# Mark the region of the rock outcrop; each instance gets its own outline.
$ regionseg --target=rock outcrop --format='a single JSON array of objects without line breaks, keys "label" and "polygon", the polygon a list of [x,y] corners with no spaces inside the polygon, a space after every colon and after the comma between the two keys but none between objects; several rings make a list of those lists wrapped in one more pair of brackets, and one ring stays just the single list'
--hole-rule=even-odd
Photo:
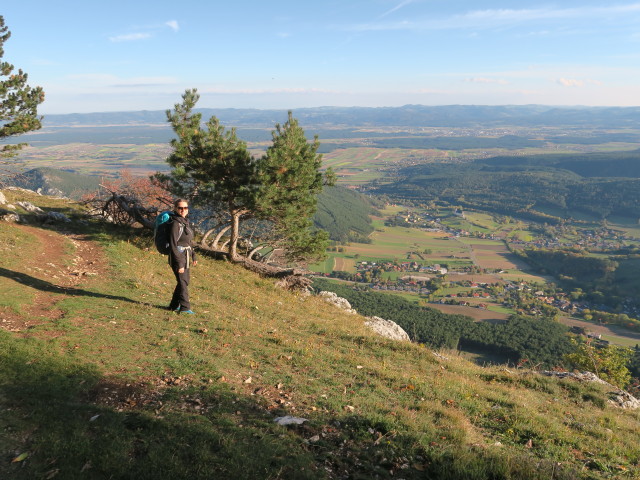
[{"label": "rock outcrop", "polygon": [[376,333],[382,336],[393,340],[402,341],[410,341],[408,334],[397,324],[395,322],[375,316],[373,317],[367,317],[365,325],[372,329]]},{"label": "rock outcrop", "polygon": [[36,206],[29,202],[23,201],[19,201],[21,202],[16,202],[18,206],[29,212],[38,213],[44,213],[44,211],[40,208]]},{"label": "rock outcrop", "polygon": [[345,310],[347,313],[354,314],[358,313],[351,306],[348,300],[338,296],[335,292],[322,291],[317,295],[325,299],[325,301],[339,308]]},{"label": "rock outcrop", "polygon": [[43,215],[42,222],[46,224],[59,223],[70,223],[71,221],[66,215],[60,212],[51,211]]},{"label": "rock outcrop", "polygon": [[557,378],[568,378],[584,382],[593,382],[605,385],[611,389],[609,392],[609,403],[615,406],[626,409],[636,409],[640,408],[640,401],[627,392],[599,378],[598,376],[591,372],[577,372],[579,373],[568,372],[542,371],[541,374],[548,376],[553,376]]},{"label": "rock outcrop", "polygon": [[3,221],[13,223],[20,223],[21,219],[19,215],[13,212],[7,210],[1,209],[0,210],[0,220]]},{"label": "rock outcrop", "polygon": [[[374,316],[375,317],[367,317],[365,325],[372,329],[377,334],[390,339],[400,341],[410,341],[408,334],[398,325],[395,322]],[[335,292],[322,291],[317,295],[323,298],[329,303],[351,314],[357,314],[357,312],[345,298],[339,297]]]}]

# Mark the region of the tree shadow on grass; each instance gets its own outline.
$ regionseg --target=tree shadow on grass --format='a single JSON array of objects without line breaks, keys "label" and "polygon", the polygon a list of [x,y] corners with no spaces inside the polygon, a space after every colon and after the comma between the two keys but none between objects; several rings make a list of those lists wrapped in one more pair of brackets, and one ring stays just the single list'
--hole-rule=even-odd
[{"label": "tree shadow on grass", "polygon": [[418,446],[422,441],[413,434],[397,432],[394,420],[347,414],[332,418],[330,414],[318,416],[303,425],[284,427],[274,424],[274,412],[267,411],[257,396],[243,395],[224,383],[159,386],[130,379],[105,379],[98,367],[71,362],[65,357],[43,352],[43,344],[32,340],[19,339],[0,331],[0,459],[0,478],[123,479],[149,480],[272,479],[372,478],[393,479],[401,470],[403,478],[414,480],[429,478],[456,480],[506,478],[533,479],[575,479],[574,472],[560,470],[554,462],[528,456],[502,458],[503,452],[434,446],[426,449]]},{"label": "tree shadow on grass", "polygon": [[73,296],[78,296],[98,298],[121,301],[137,304],[143,304],[145,303],[121,296],[105,294],[77,288],[58,285],[32,276],[24,273],[15,271],[0,267],[0,276],[9,279],[38,290],[49,293],[63,294]]},{"label": "tree shadow on grass", "polygon": [[[135,479],[140,480],[174,479],[178,480],[291,478],[312,479],[326,477],[314,467],[313,457],[302,445],[299,437],[273,422],[273,418],[250,397],[239,396],[224,385],[214,384],[205,391],[189,387],[159,387],[145,384],[152,402],[135,405],[131,379],[106,381],[97,367],[71,363],[63,357],[43,355],[38,346],[0,332],[0,424],[3,433],[0,437],[0,478],[28,479],[47,478]],[[196,395],[201,401],[201,412],[194,410],[194,403],[189,403]],[[11,462],[21,454],[28,454],[24,460]]]}]

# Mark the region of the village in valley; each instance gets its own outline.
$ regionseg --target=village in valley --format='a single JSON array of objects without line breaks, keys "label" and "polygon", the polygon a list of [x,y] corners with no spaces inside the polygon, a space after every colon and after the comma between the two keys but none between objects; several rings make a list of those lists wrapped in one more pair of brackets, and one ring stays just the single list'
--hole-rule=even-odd
[{"label": "village in valley", "polygon": [[[384,255],[372,256],[373,247],[354,244],[331,248],[335,252],[334,266],[342,267],[323,272],[323,276],[354,283],[355,288],[368,288],[374,291],[398,295],[450,313],[457,312],[474,317],[473,311],[486,311],[477,318],[494,313],[497,318],[504,318],[513,313],[532,317],[569,318],[630,326],[629,320],[640,316],[640,307],[633,302],[625,302],[623,308],[614,311],[607,306],[587,301],[581,289],[563,290],[551,277],[540,276],[517,260],[517,251],[524,249],[587,249],[606,252],[639,241],[634,231],[624,231],[608,225],[577,227],[571,223],[553,227],[532,225],[501,218],[491,226],[477,212],[466,212],[461,209],[409,208],[393,204],[383,217],[378,219],[376,232],[372,233],[373,243],[386,243],[385,235],[405,233],[408,240],[396,250],[387,249]],[[588,328],[569,322],[575,332],[589,336],[600,337]],[[416,235],[419,231],[427,240],[421,243]]]}]

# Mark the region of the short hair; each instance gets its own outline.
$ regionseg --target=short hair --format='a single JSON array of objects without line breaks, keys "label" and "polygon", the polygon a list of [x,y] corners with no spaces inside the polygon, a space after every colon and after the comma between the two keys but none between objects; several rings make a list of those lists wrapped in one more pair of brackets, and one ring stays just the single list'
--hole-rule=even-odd
[{"label": "short hair", "polygon": [[186,199],[180,198],[176,200],[175,199],[173,206],[174,204],[174,208],[177,208],[179,204],[183,202],[188,204],[189,203]]}]

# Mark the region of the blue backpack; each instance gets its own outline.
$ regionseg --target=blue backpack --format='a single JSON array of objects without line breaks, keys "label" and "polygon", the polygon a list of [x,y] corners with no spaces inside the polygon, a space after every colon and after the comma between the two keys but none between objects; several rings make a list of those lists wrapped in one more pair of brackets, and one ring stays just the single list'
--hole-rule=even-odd
[{"label": "blue backpack", "polygon": [[[154,242],[158,252],[163,255],[167,255],[171,252],[170,243],[171,226],[173,222],[173,218],[176,214],[171,211],[165,211],[159,214],[158,214],[155,220],[154,231]],[[181,223],[181,231],[179,237],[181,236],[183,227]]]}]

